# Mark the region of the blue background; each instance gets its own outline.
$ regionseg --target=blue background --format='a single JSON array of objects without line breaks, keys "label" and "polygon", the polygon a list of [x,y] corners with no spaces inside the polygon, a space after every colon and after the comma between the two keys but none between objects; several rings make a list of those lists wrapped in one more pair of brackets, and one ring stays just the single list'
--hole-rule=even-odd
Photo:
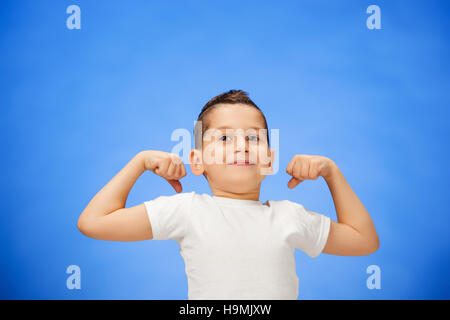
[{"label": "blue background", "polygon": [[[450,299],[448,274],[450,259],[449,212],[447,198],[449,194],[448,140],[449,136],[449,1],[188,1],[48,1],[2,1],[0,5],[0,88],[2,156],[0,162],[2,170],[0,232],[0,299],[187,299],[187,281],[176,241],[107,242],[84,237],[76,227],[77,219],[92,197],[139,151],[149,149],[170,151],[176,143],[169,139],[173,129],[184,128],[190,131],[201,108],[210,98],[230,89],[243,89],[266,114],[269,126],[280,130],[280,172],[264,181],[260,200],[293,200],[337,220],[332,198],[324,179],[306,181],[293,190],[288,189],[285,168],[295,154],[313,154],[327,156],[334,160],[373,218],[382,245],[376,253],[361,257],[343,257],[323,254],[314,260],[296,250],[297,271],[300,281],[299,299]],[[175,194],[172,187],[160,177],[146,171],[131,190],[126,206],[133,206],[161,195]],[[185,192],[211,193],[204,178],[193,176],[190,170],[181,182]],[[81,30],[68,30],[66,7],[75,3],[81,7]],[[381,7],[381,30],[368,30],[366,7],[375,3]],[[367,269],[371,264],[381,267],[381,290],[370,290],[366,287]],[[73,264],[81,267],[81,290],[68,290],[66,268]]]}]

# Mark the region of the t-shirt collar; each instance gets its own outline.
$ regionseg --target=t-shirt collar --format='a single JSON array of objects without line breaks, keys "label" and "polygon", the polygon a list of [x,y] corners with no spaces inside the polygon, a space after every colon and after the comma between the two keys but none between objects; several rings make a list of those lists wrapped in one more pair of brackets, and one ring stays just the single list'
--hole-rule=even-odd
[{"label": "t-shirt collar", "polygon": [[214,196],[214,194],[212,197],[216,202],[221,204],[236,205],[256,206],[261,206],[264,204],[263,203],[257,200],[237,199],[230,198],[218,196]]}]

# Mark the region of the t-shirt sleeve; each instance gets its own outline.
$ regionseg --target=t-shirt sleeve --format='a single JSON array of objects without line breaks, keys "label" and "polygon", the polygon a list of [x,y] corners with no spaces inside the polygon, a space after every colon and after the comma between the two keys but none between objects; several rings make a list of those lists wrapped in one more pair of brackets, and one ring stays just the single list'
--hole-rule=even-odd
[{"label": "t-shirt sleeve", "polygon": [[166,240],[171,239],[178,242],[186,236],[189,222],[189,212],[191,205],[191,201],[193,196],[193,192],[189,193],[180,193],[169,196],[160,196],[156,199],[144,202],[152,229],[153,236],[153,240]]},{"label": "t-shirt sleeve", "polygon": [[294,224],[295,230],[294,235],[292,238],[294,247],[304,252],[313,259],[321,253],[324,248],[328,238],[331,222],[330,218],[322,214],[306,209],[303,205],[292,202],[290,203],[294,205]]}]

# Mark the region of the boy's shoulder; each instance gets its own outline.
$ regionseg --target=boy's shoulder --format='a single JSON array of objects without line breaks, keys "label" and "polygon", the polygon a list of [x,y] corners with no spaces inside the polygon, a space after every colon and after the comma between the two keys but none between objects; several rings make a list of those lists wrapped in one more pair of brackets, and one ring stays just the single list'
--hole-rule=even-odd
[{"label": "boy's shoulder", "polygon": [[195,193],[196,192],[179,192],[181,193],[177,193],[169,195],[161,195],[153,199],[148,201],[149,202],[158,202],[162,201],[172,203],[177,202],[181,202],[185,201],[190,200],[194,197]]},{"label": "boy's shoulder", "polygon": [[211,198],[211,196],[209,194],[205,193],[198,193],[194,191],[189,191],[191,192],[183,192],[165,195],[161,195],[154,199],[164,198],[165,199],[174,200],[191,199],[195,197],[200,198]]},{"label": "boy's shoulder", "polygon": [[302,208],[303,206],[302,204],[289,200],[285,199],[283,200],[266,200],[271,204],[281,206],[287,206],[297,208]]}]

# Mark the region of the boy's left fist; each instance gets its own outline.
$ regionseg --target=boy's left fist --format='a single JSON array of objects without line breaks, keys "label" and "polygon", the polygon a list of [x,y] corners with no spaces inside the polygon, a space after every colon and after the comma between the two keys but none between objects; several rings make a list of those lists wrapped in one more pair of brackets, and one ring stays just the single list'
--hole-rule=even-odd
[{"label": "boy's left fist", "polygon": [[288,187],[292,189],[296,187],[300,183],[305,180],[316,180],[320,176],[327,177],[330,175],[334,162],[330,159],[326,157],[321,156],[307,155],[295,155],[290,162],[287,167],[286,172],[293,177],[288,183]]}]

